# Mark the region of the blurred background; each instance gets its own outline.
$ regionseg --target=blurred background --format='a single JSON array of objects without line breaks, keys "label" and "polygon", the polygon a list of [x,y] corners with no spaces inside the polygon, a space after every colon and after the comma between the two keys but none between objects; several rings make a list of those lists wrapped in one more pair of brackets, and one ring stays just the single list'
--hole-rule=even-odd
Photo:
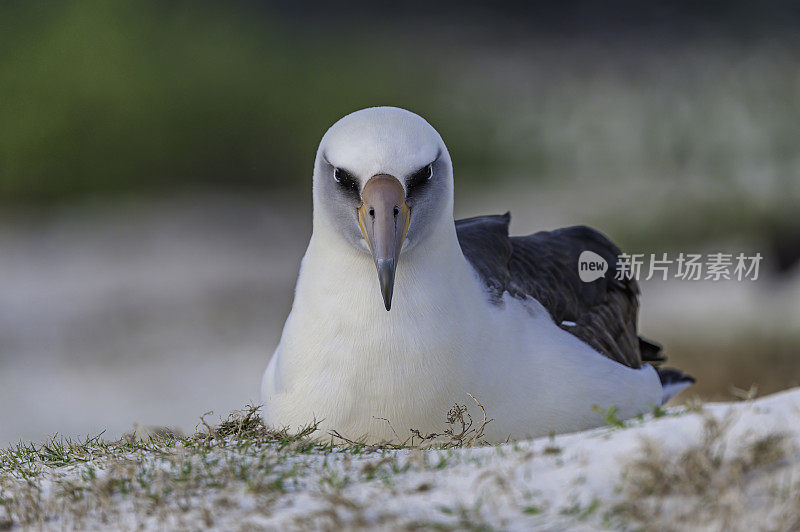
[{"label": "blurred background", "polygon": [[663,343],[671,363],[698,377],[698,384],[680,397],[729,400],[752,388],[762,394],[800,385],[800,7],[790,0],[714,2],[569,1],[558,3],[407,2],[383,6],[357,1],[348,10],[324,2],[196,1],[118,1],[28,2],[8,0],[0,4],[0,444],[56,433],[73,436],[102,431],[113,438],[139,423],[192,429],[206,410],[222,414],[259,398],[260,376],[278,340],[311,226],[310,175],[317,143],[328,126],[352,110],[375,105],[399,105],[425,116],[443,135],[455,164],[457,217],[512,211],[515,235],[585,222],[603,230],[630,253],[759,252],[764,256],[758,281],[702,282],[653,280],[643,283],[641,332]]}]

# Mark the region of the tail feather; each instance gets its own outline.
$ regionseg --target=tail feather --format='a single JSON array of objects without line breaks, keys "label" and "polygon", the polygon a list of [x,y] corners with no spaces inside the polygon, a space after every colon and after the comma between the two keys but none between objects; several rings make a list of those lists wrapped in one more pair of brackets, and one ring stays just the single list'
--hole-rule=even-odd
[{"label": "tail feather", "polygon": [[693,377],[675,368],[656,368],[662,385],[662,404],[664,404],[696,381]]}]

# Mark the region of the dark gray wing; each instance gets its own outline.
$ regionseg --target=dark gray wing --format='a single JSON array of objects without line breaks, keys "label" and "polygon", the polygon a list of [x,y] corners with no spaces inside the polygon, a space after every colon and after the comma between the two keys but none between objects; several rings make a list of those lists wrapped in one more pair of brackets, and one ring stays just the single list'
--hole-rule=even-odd
[{"label": "dark gray wing", "polygon": [[[637,337],[638,300],[639,288],[635,280],[619,280],[615,278],[617,260],[620,250],[607,238],[599,232],[584,226],[569,227],[552,231],[545,231],[522,237],[508,237],[510,214],[486,216],[455,221],[456,228],[462,251],[484,282],[492,300],[498,303],[506,292],[517,298],[533,297],[547,309],[558,326],[576,336],[609,358],[636,369],[644,362],[661,362],[660,345]],[[582,282],[578,274],[578,257],[585,250],[593,251],[605,259],[609,266],[604,276],[592,282]]]}]

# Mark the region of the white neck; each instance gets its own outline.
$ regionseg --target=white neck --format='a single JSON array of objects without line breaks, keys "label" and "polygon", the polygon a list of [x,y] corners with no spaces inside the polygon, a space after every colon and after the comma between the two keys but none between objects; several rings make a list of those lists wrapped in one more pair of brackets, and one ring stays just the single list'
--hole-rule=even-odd
[{"label": "white neck", "polygon": [[441,220],[426,238],[403,252],[398,261],[392,310],[387,312],[383,306],[373,259],[367,251],[355,249],[329,226],[322,223],[315,223],[314,231],[302,265],[295,298],[295,308],[304,308],[327,320],[341,320],[343,324],[358,321],[361,327],[372,326],[376,335],[389,330],[390,335],[395,327],[404,327],[403,335],[408,335],[411,322],[434,319],[439,322],[452,312],[457,316],[460,305],[484,297],[472,269],[462,254],[453,222]]},{"label": "white neck", "polygon": [[331,230],[320,226],[316,227],[302,264],[293,307],[274,357],[276,366],[275,383],[313,380],[334,397],[344,389],[362,389],[367,396],[372,395],[376,402],[391,402],[407,393],[414,382],[429,383],[432,376],[440,376],[441,388],[434,396],[453,397],[455,388],[461,389],[468,358],[486,340],[479,335],[481,321],[488,320],[483,288],[461,251],[453,222],[436,224],[433,232],[424,240],[401,254],[398,263],[392,308],[387,313],[382,302],[375,266],[369,253],[355,249],[339,236],[328,234]]}]

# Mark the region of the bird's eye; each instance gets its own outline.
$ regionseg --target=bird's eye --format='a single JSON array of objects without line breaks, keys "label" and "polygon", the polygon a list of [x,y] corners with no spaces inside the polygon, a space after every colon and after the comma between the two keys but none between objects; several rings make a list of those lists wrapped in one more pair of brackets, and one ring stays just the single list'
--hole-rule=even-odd
[{"label": "bird's eye", "polygon": [[417,191],[429,182],[433,176],[433,171],[432,164],[429,164],[412,174],[407,180],[407,188],[409,196],[413,195]]},{"label": "bird's eye", "polygon": [[357,185],[357,179],[351,174],[345,170],[341,168],[335,168],[333,175],[335,181],[341,185],[348,188],[354,186],[352,185]]},{"label": "bird's eye", "polygon": [[339,184],[342,189],[356,199],[360,201],[359,184],[358,179],[342,168],[334,168],[333,177],[335,182]]}]

